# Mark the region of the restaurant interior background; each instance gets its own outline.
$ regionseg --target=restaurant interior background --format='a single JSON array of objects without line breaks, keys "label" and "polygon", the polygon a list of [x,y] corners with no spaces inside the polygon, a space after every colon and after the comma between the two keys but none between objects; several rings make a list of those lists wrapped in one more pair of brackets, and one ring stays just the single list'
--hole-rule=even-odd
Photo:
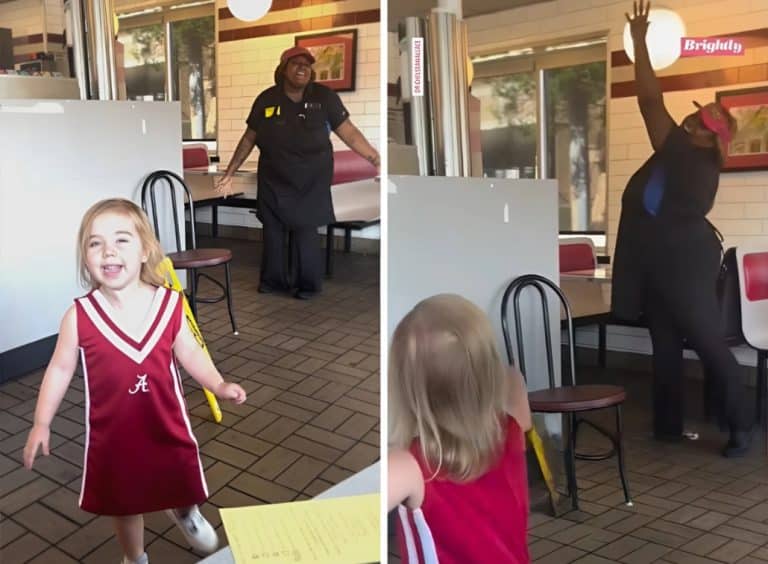
[{"label": "restaurant interior background", "polygon": [[[482,165],[473,167],[470,175],[494,178],[557,178],[560,235],[587,235],[593,239],[599,255],[612,256],[618,224],[622,193],[629,178],[653,152],[637,106],[633,84],[634,72],[623,46],[624,17],[632,2],[613,0],[485,0],[469,2],[390,0],[388,18],[388,137],[391,144],[406,144],[401,86],[402,62],[398,28],[407,16],[423,16],[433,8],[459,5],[466,21],[469,53],[472,64],[470,127],[480,131],[472,153],[481,151]],[[669,0],[653,6],[673,10],[685,21],[687,36],[737,38],[744,42],[746,53],[740,56],[682,58],[659,72],[668,110],[677,121],[692,111],[692,99],[703,103],[714,101],[717,93],[768,86],[768,4],[763,0],[707,1]],[[709,218],[725,237],[724,248],[746,243],[768,244],[768,165],[761,170],[723,172],[717,199]],[[644,329],[610,326],[607,347],[614,350],[650,353],[650,342]],[[587,328],[576,334],[580,345],[596,346],[598,333]],[[764,124],[755,138],[758,153],[768,153]],[[740,362],[755,365],[754,351],[735,349]]]},{"label": "restaurant interior background", "polygon": [[[271,11],[257,22],[237,20],[226,7],[226,1],[136,0],[114,0],[118,32],[115,53],[118,81],[117,100],[179,100],[181,105],[183,138],[185,142],[205,142],[212,155],[226,165],[245,127],[245,121],[256,94],[273,84],[273,73],[281,52],[294,44],[295,36],[355,29],[357,34],[355,77],[353,90],[339,93],[356,125],[375,147],[379,142],[379,67],[380,61],[379,22],[379,3],[374,0],[359,0],[322,4],[274,2]],[[5,0],[0,5],[0,67],[48,76],[12,77],[34,85],[28,97],[61,98],[80,98],[75,79],[70,77],[72,65],[67,52],[66,21],[70,11],[61,0]],[[243,209],[221,209],[222,235],[255,236],[237,228],[259,226],[254,216]],[[355,233],[355,245],[372,252],[377,252],[378,227]],[[0,98],[20,97],[10,92],[6,82],[0,81]],[[259,151],[255,149],[243,168],[255,168]],[[340,140],[333,136],[334,148],[346,148]],[[204,212],[199,218],[204,222],[208,219]]]}]

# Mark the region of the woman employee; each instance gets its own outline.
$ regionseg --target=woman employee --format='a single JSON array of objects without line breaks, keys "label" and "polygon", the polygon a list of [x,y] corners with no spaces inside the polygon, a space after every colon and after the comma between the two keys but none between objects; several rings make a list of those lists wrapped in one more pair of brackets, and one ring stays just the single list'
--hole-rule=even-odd
[{"label": "woman employee", "polygon": [[265,293],[289,290],[284,257],[284,234],[287,229],[293,232],[298,261],[295,297],[308,300],[322,289],[322,262],[317,227],[335,221],[330,189],[333,173],[333,150],[329,135],[332,130],[352,149],[378,168],[379,154],[351,122],[347,111],[337,94],[326,86],[315,83],[315,73],[311,66],[316,60],[307,49],[296,46],[283,52],[274,74],[275,85],[258,94],[246,121],[247,127],[223,176],[215,188],[226,196],[231,193],[232,177],[257,144],[260,152],[257,172],[258,190],[258,217],[263,225],[263,251],[259,291]]},{"label": "woman employee", "polygon": [[731,437],[723,450],[723,456],[743,456],[749,448],[751,420],[746,411],[745,392],[736,361],[725,341],[716,294],[716,284],[721,256],[719,235],[705,217],[713,205],[718,186],[720,170],[731,138],[735,130],[735,121],[720,104],[710,103],[689,114],[678,127],[667,111],[657,77],[652,69],[646,44],[649,3],[634,2],[633,18],[627,15],[634,44],[636,85],[639,106],[654,152],[629,181],[622,198],[622,209],[616,245],[612,305],[615,317],[635,320],[643,313],[647,319],[653,347],[653,371],[654,434],[660,440],[679,440],[683,434],[683,339],[697,352],[721,399],[721,414],[728,424]]}]

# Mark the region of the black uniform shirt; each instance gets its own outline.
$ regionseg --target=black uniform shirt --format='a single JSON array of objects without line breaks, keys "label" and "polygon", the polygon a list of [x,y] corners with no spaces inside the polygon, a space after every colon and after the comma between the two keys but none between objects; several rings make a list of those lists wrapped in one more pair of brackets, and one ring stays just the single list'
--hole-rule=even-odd
[{"label": "black uniform shirt", "polygon": [[[661,272],[667,277],[670,287],[680,281],[671,279],[668,273],[668,263],[686,262],[690,264],[712,254],[710,247],[718,245],[713,229],[705,217],[713,206],[718,186],[720,168],[716,151],[711,148],[704,148],[693,145],[688,135],[681,126],[674,126],[670,132],[662,147],[651,156],[630,179],[622,197],[622,207],[614,258],[612,292],[612,309],[617,318],[636,319],[642,311],[649,280]],[[653,183],[661,190],[655,213],[650,213],[648,207],[648,191]]]},{"label": "black uniform shirt", "polygon": [[259,207],[267,206],[288,226],[315,226],[324,225],[334,220],[330,189],[333,173],[333,151],[329,133],[336,129],[348,118],[349,114],[337,94],[326,86],[312,83],[306,89],[302,100],[296,103],[288,97],[280,86],[274,86],[262,92],[255,100],[247,120],[248,127],[256,132],[256,143],[260,151],[258,170],[258,191]]}]

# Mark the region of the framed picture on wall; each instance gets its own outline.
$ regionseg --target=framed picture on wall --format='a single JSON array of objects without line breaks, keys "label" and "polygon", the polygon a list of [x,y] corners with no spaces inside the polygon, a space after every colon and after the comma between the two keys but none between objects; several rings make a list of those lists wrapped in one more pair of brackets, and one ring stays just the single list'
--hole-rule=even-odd
[{"label": "framed picture on wall", "polygon": [[295,45],[307,48],[317,60],[313,66],[316,73],[316,81],[325,85],[338,92],[355,91],[356,52],[357,48],[357,29],[348,29],[319,34],[295,36]]},{"label": "framed picture on wall", "polygon": [[728,156],[723,166],[723,171],[768,170],[768,87],[758,88],[716,92],[716,99],[724,108],[728,109],[737,122],[738,126],[737,132],[729,145]]}]

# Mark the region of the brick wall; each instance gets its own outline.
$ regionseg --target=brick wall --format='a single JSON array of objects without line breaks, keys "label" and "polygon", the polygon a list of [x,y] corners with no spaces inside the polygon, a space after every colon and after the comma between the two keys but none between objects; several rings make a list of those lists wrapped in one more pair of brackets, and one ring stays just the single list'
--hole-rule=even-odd
[{"label": "brick wall", "polygon": [[[607,56],[610,81],[614,84],[633,80],[632,66],[611,64],[611,53],[623,51],[622,35],[625,22],[624,14],[631,5],[625,0],[558,0],[551,2],[468,19],[470,52],[474,55],[598,34],[607,35]],[[613,249],[619,217],[621,195],[630,176],[652,152],[634,97],[613,97],[609,99],[608,114],[608,248]],[[768,242],[768,171],[722,174],[718,198],[710,218],[725,236],[728,246],[748,241]],[[664,6],[677,12],[686,24],[688,36],[722,36],[765,27],[768,20],[768,3],[764,0],[722,0],[706,2],[691,0],[666,0]],[[659,72],[659,76],[684,75],[760,64],[768,62],[768,41],[759,46],[749,48],[743,57],[710,57],[680,60],[670,67]],[[756,81],[710,87],[691,78],[693,88],[665,93],[665,102],[673,118],[679,120],[692,111],[691,100],[703,102],[714,100],[716,91],[747,88],[768,84],[768,78],[757,68]]]},{"label": "brick wall", "polygon": [[[43,51],[44,44],[42,40],[43,24],[43,12],[41,2],[37,0],[17,0],[5,3],[0,3],[0,28],[11,28],[14,41],[14,54],[18,62],[26,58],[25,56]],[[47,33],[49,34],[48,51],[59,54],[63,52],[62,37],[64,33],[64,16],[63,3],[59,0],[46,0],[47,20]]]},{"label": "brick wall", "polygon": [[[270,13],[258,22],[243,22],[229,16],[225,0],[217,0],[217,19],[219,38],[217,57],[218,85],[218,149],[222,163],[227,163],[245,129],[245,121],[255,97],[263,90],[273,85],[273,74],[282,50],[294,45],[295,35],[329,32],[335,29],[357,29],[356,89],[352,92],[343,92],[339,95],[350,113],[351,120],[374,146],[379,147],[380,125],[380,43],[379,0],[347,0],[313,3],[301,8],[282,8],[290,3],[276,0]],[[222,210],[222,221],[229,224],[253,226],[259,225],[253,217],[238,210]],[[255,166],[259,151],[255,148],[244,167]],[[341,149],[347,147],[333,134],[334,148]],[[252,37],[233,40],[229,38],[239,35]],[[253,188],[241,185],[246,192],[253,192]]]}]

